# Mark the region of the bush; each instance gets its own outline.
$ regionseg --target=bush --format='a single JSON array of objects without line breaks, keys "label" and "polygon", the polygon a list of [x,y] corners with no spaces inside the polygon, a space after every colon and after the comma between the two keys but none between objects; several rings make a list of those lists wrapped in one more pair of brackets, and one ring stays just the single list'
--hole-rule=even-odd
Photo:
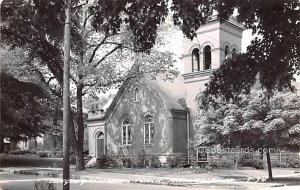
[{"label": "bush", "polygon": [[98,158],[97,159],[97,163],[100,168],[104,168],[111,167],[115,168],[119,166],[119,165],[116,159],[108,156],[103,155],[105,156],[102,156]]},{"label": "bush", "polygon": [[150,161],[150,167],[153,168],[160,168],[162,165],[160,161],[158,156],[151,156]]},{"label": "bush", "polygon": [[173,168],[178,167],[180,163],[180,157],[176,155],[175,156],[171,156],[167,157],[166,164],[168,167]]},{"label": "bush", "polygon": [[246,154],[242,156],[238,161],[238,165],[242,167],[252,167],[258,169],[263,169],[263,163],[262,159],[258,158],[254,156],[252,158],[252,155],[246,155]]},{"label": "bush", "polygon": [[220,159],[222,160],[213,161],[208,163],[208,165],[203,168],[209,169],[209,168],[213,169],[217,168],[218,169],[230,169],[234,167],[235,165],[234,160],[226,159]]},{"label": "bush", "polygon": [[62,158],[63,156],[63,151],[59,150],[57,150],[53,149],[52,151],[51,149],[49,153],[48,151],[48,157],[53,158]]},{"label": "bush", "polygon": [[[147,168],[145,167],[149,166],[150,161],[148,160],[144,154],[140,154],[136,157],[132,158],[132,167],[143,168]],[[126,162],[127,160],[126,159],[122,159],[123,163],[124,166],[124,161]]]},{"label": "bush", "polygon": [[106,165],[111,168],[115,168],[119,167],[119,164],[116,158],[108,157],[107,158],[107,164]]},{"label": "bush", "polygon": [[287,160],[287,162],[291,167],[296,168],[300,168],[300,158],[291,158]]},{"label": "bush", "polygon": [[49,151],[38,151],[37,154],[40,158],[44,158],[48,157]]},{"label": "bush", "polygon": [[26,154],[30,154],[32,152],[29,150],[12,150],[14,151],[9,151],[9,154],[18,155]]},{"label": "bush", "polygon": [[128,168],[132,168],[134,166],[133,161],[131,158],[122,158],[121,161],[122,159],[123,167]]},{"label": "bush", "polygon": [[291,166],[289,163],[285,162],[273,162],[271,163],[272,167],[286,168],[290,168]]}]

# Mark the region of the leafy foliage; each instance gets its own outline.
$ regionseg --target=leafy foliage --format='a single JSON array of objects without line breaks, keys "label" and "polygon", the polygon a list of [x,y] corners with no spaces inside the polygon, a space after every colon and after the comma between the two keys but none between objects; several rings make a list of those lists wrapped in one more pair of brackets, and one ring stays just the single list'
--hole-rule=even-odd
[{"label": "leafy foliage", "polygon": [[1,122],[2,132],[1,136],[6,137],[13,137],[17,139],[28,138],[25,136],[32,137],[40,136],[39,135],[46,130],[47,126],[44,122],[47,113],[43,111],[46,109],[47,101],[43,98],[47,97],[46,93],[41,87],[36,84],[28,82],[23,82],[4,72],[1,72]]},{"label": "leafy foliage", "polygon": [[[150,52],[149,48],[153,47],[158,26],[163,19],[164,15],[152,15],[152,13],[159,13],[157,7],[153,6],[151,1],[145,3],[142,0],[139,5],[134,3],[132,7],[126,7],[131,13],[125,23],[130,24],[131,31],[124,24],[118,23],[118,8],[104,7],[105,3],[116,3],[112,1],[105,1],[94,4],[88,2],[80,4],[78,1],[73,1],[72,16],[71,43],[71,100],[77,104],[77,112],[75,116],[78,128],[71,127],[71,140],[77,156],[82,152],[83,140],[83,129],[84,127],[82,107],[82,102],[84,94],[99,92],[104,92],[113,87],[117,87],[123,82],[129,79],[137,77],[146,73],[166,73],[166,77],[170,78],[167,72],[173,65],[173,59],[171,53],[159,52],[154,50]],[[1,22],[2,30],[1,41],[13,48],[20,47],[25,50],[27,57],[24,63],[33,66],[31,67],[38,76],[41,82],[54,94],[61,99],[61,90],[63,86],[63,45],[63,31],[65,19],[64,9],[65,5],[64,1],[60,1],[54,0],[41,2],[37,0],[28,1],[26,0],[20,0],[16,2],[11,0],[4,0],[1,6]],[[104,19],[97,20],[97,11],[94,7],[99,7],[100,4],[103,9]],[[153,17],[148,20],[148,16],[134,11],[140,11],[140,6],[144,6],[143,12],[148,11],[149,5],[151,8],[150,12]],[[147,56],[141,53],[149,50]],[[83,159],[81,156],[82,165],[84,168]],[[98,22],[95,26],[95,18]],[[148,28],[148,32],[142,32]],[[130,64],[130,68],[125,66]],[[78,135],[74,135],[77,131]],[[161,7],[166,7],[165,4]]]},{"label": "leafy foliage", "polygon": [[271,97],[264,91],[258,91],[254,90],[250,95],[240,95],[239,97],[240,101],[229,103],[222,101],[218,101],[218,106],[210,106],[207,111],[203,111],[195,127],[197,139],[199,144],[213,144],[215,143],[230,147],[235,146],[258,148],[281,148],[293,150],[299,150],[300,143],[299,139],[300,133],[300,127],[299,123],[300,117],[300,100],[298,95],[290,92],[277,92]]},{"label": "leafy foliage", "polygon": [[90,9],[92,15],[92,25],[95,29],[99,31],[103,31],[107,34],[111,33],[115,34],[119,32],[123,23],[125,23],[132,32],[133,36],[134,48],[139,52],[144,52],[150,50],[154,46],[157,33],[158,27],[164,20],[168,13],[168,0],[143,0],[133,1],[129,0],[121,1],[100,0],[94,5]]},{"label": "leafy foliage", "polygon": [[240,55],[236,60],[230,60],[221,66],[219,70],[214,73],[213,79],[209,82],[207,90],[204,92],[205,96],[213,96],[204,98],[204,103],[208,103],[216,96],[225,100],[232,99],[234,100],[238,94],[250,92],[250,88],[255,84],[255,80],[259,79],[260,85],[270,91],[273,89],[278,90],[282,90],[288,87],[293,90],[291,83],[294,74],[300,72],[300,53],[299,55],[300,42],[299,2],[296,0],[258,0],[248,1],[226,0],[198,1],[174,0],[171,8],[174,12],[174,23],[180,26],[185,35],[192,40],[195,35],[196,30],[208,20],[213,14],[213,10],[217,10],[217,16],[221,22],[226,20],[231,17],[236,9],[237,19],[246,29],[250,29],[257,37],[252,41],[245,54]]}]

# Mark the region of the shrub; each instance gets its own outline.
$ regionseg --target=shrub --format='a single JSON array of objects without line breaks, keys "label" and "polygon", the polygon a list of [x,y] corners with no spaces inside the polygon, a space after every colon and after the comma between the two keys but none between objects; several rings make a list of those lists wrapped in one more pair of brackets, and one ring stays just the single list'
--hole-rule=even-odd
[{"label": "shrub", "polygon": [[[145,167],[149,166],[150,161],[148,160],[144,154],[140,154],[136,157],[132,158],[132,167],[143,168],[147,168]],[[126,158],[125,161],[126,163]],[[123,162],[124,164],[124,161]]]},{"label": "shrub", "polygon": [[107,157],[107,164],[105,164],[109,167],[113,168],[117,168],[119,165],[119,164],[116,158],[111,157]]},{"label": "shrub", "polygon": [[273,162],[271,163],[272,167],[286,168],[290,168],[291,166],[289,163],[285,162]]},{"label": "shrub", "polygon": [[12,150],[14,151],[9,151],[9,154],[17,155],[26,154],[30,154],[31,153],[30,150]]},{"label": "shrub", "polygon": [[53,149],[52,150],[51,149],[49,153],[48,151],[48,157],[55,158],[62,158],[63,156],[63,152],[61,150],[57,150]]},{"label": "shrub", "polygon": [[105,168],[110,167],[115,168],[119,166],[118,162],[117,162],[116,158],[111,157],[107,156],[103,155],[105,156],[102,156],[98,158],[97,159],[97,163],[100,168]]},{"label": "shrub", "polygon": [[49,151],[38,151],[37,154],[40,158],[44,158],[48,157]]},{"label": "shrub", "polygon": [[251,155],[246,155],[246,154],[242,156],[238,161],[238,165],[242,167],[252,167],[258,169],[263,169],[263,163],[262,159],[259,158],[254,156],[252,158]]},{"label": "shrub", "polygon": [[130,168],[134,166],[133,163],[132,159],[128,158],[122,158],[123,167]]},{"label": "shrub", "polygon": [[167,157],[166,164],[168,167],[173,168],[178,167],[180,163],[180,157],[176,155],[175,156],[171,156]]},{"label": "shrub", "polygon": [[160,168],[162,165],[160,161],[158,156],[151,156],[150,161],[150,167],[153,168]]},{"label": "shrub", "polygon": [[291,167],[296,168],[300,168],[300,159],[298,158],[291,158],[287,160],[287,162]]},{"label": "shrub", "polygon": [[220,159],[222,160],[213,161],[208,163],[206,167],[205,165],[204,168],[208,169],[209,168],[216,169],[214,168],[221,169],[230,169],[234,167],[235,166],[234,161],[235,160],[225,159]]}]

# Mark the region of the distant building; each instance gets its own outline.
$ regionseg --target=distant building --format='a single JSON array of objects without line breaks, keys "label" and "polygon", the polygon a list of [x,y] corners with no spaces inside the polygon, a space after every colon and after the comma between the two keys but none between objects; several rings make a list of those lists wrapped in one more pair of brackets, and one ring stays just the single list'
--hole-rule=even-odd
[{"label": "distant building", "polygon": [[218,68],[226,58],[233,57],[241,51],[241,42],[243,27],[232,19],[221,24],[215,17],[209,23],[199,29],[193,41],[186,39],[183,40],[183,48],[182,63],[184,66],[184,72],[173,81],[152,80],[148,78],[135,79],[124,83],[110,105],[107,109],[100,109],[89,112],[88,119],[89,155],[98,157],[104,155],[123,157],[132,157],[143,154],[147,155],[168,156],[176,154],[187,154],[187,150],[189,140],[193,140],[193,124],[198,112],[199,99],[202,92],[205,88],[204,84],[208,82],[209,78],[214,70]]}]

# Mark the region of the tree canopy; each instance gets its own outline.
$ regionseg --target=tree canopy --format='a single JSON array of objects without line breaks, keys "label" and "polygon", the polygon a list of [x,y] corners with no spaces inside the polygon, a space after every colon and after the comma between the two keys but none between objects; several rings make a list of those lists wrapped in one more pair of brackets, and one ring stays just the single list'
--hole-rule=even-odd
[{"label": "tree canopy", "polygon": [[48,125],[44,122],[47,116],[47,112],[45,111],[47,104],[46,98],[48,96],[44,89],[38,85],[34,83],[21,81],[15,78],[11,75],[4,72],[1,72],[1,135],[3,137],[13,137],[19,139],[30,137],[35,137],[41,135],[47,129]]},{"label": "tree canopy", "polygon": [[271,98],[264,90],[253,90],[250,95],[240,95],[240,101],[233,103],[229,103],[225,101],[218,100],[218,106],[210,106],[207,111],[203,111],[195,127],[195,131],[197,131],[197,139],[199,144],[220,144],[224,146],[234,147],[238,146],[245,147],[251,147],[256,149],[261,148],[273,148],[293,150],[299,151],[300,145],[299,136],[300,138],[300,127],[299,123],[300,119],[300,99],[299,95],[288,91],[286,92],[276,92]]}]

